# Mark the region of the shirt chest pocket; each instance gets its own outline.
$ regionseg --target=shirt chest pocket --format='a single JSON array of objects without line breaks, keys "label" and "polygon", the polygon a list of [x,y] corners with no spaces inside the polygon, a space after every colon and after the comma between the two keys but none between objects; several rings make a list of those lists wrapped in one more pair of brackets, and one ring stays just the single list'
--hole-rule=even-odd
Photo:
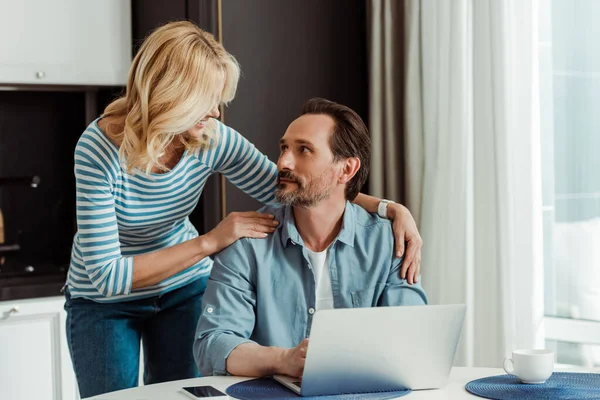
[{"label": "shirt chest pocket", "polygon": [[376,307],[383,288],[386,285],[380,284],[376,284],[376,285],[366,289],[351,292],[352,306],[355,308]]}]

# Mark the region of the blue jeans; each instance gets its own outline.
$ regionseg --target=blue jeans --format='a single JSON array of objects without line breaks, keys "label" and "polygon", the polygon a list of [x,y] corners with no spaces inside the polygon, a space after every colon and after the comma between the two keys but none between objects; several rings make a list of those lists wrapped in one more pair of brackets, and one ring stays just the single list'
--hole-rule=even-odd
[{"label": "blue jeans", "polygon": [[193,345],[196,326],[201,313],[201,304],[207,278],[201,278],[183,287],[162,295],[134,301],[114,303],[99,303],[80,298],[72,299],[67,290],[65,308],[67,315],[66,326],[67,340],[81,397],[85,398],[109,392],[138,386],[141,339],[144,353],[144,383],[149,384],[196,377],[200,375],[193,356]]}]

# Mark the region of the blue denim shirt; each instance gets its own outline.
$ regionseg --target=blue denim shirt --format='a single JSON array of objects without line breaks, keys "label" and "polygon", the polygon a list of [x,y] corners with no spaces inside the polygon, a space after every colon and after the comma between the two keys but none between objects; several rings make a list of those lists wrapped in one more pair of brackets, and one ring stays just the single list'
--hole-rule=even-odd
[{"label": "blue denim shirt", "polygon": [[[316,303],[315,280],[303,241],[296,228],[292,208],[288,206],[267,206],[260,211],[273,214],[280,223],[275,232],[264,239],[240,239],[215,257],[214,264],[203,299],[203,311],[198,323],[194,347],[194,355],[202,375],[225,375],[227,358],[233,349],[242,343],[253,342],[266,346],[293,348],[309,335]],[[395,258],[391,223],[347,201],[340,232],[329,248],[329,268],[335,308],[417,305],[427,304],[427,298],[420,283],[410,285],[400,277],[401,259]]]}]

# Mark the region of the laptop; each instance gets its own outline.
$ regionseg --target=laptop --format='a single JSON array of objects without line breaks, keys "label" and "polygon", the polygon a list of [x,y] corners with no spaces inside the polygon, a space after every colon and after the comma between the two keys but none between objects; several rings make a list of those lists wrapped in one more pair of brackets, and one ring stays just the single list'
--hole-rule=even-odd
[{"label": "laptop", "polygon": [[466,304],[453,305],[413,306],[339,309],[317,311],[314,315],[303,375],[301,379],[278,375],[274,377],[277,381],[302,396],[312,396],[390,391],[406,389],[435,389],[445,386],[451,370],[466,311]]}]

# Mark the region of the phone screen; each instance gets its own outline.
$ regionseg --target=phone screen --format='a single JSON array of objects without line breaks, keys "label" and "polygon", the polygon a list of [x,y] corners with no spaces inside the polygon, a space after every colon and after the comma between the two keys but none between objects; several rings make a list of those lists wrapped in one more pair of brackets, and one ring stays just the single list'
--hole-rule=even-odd
[{"label": "phone screen", "polygon": [[198,398],[212,397],[227,396],[218,390],[211,386],[197,386],[195,387],[185,387],[182,389]]}]

